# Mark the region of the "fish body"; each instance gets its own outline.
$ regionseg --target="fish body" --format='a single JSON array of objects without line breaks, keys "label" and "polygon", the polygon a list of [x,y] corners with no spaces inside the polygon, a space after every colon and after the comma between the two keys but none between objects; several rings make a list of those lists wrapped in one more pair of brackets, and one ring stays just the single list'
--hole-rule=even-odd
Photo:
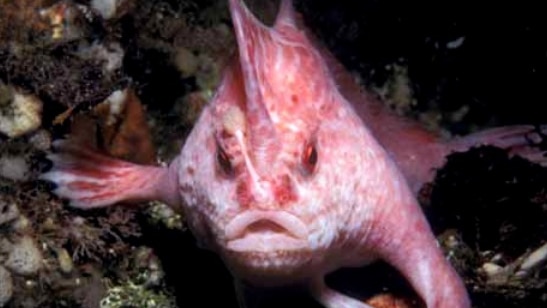
[{"label": "fish body", "polygon": [[491,143],[506,147],[522,144],[531,127],[511,127],[461,140],[446,142],[424,130],[415,123],[399,118],[363,92],[331,54],[314,41],[300,23],[290,1],[283,0],[274,26],[267,27],[255,18],[240,0],[228,0],[239,51],[225,70],[216,94],[202,112],[179,154],[166,168],[137,165],[103,156],[66,141],[55,142],[57,153],[50,155],[55,167],[41,177],[57,184],[56,194],[70,200],[72,206],[83,208],[106,206],[125,200],[161,200],[183,212],[190,229],[203,246],[218,253],[235,277],[255,285],[274,286],[298,283],[307,286],[314,297],[327,307],[369,307],[364,303],[329,288],[324,283],[325,275],[341,267],[362,266],[378,259],[386,261],[400,271],[430,308],[450,307],[461,308],[470,307],[469,297],[461,279],[443,255],[415,198],[417,188],[432,178],[435,168],[441,166],[448,153],[482,143]]}]

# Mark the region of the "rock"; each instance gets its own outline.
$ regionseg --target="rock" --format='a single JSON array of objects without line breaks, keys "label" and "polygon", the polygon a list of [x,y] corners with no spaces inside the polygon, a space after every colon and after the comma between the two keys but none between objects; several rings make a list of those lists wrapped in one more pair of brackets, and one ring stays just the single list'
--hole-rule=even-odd
[{"label": "rock", "polygon": [[31,226],[31,223],[28,218],[23,215],[20,215],[12,224],[11,226],[13,231],[17,232],[22,233],[28,232]]},{"label": "rock", "polygon": [[57,251],[57,258],[59,265],[60,268],[63,273],[68,274],[72,271],[74,267],[72,258],[66,249],[62,248]]},{"label": "rock", "polygon": [[2,196],[1,198],[0,196],[0,226],[3,226],[4,224],[9,223],[13,221],[19,217],[20,213],[18,208],[15,202],[12,201],[7,198]]},{"label": "rock", "polygon": [[50,133],[46,130],[42,129],[40,129],[31,136],[30,135],[29,141],[30,143],[34,148],[38,150],[45,151],[49,150],[51,147],[52,138]]},{"label": "rock", "polygon": [[124,15],[127,11],[131,10],[134,5],[132,0],[91,0],[90,7],[104,19],[107,20],[114,18],[118,18]]},{"label": "rock", "polygon": [[24,94],[11,86],[0,83],[0,132],[11,138],[15,138],[31,132],[37,129],[41,124],[42,102],[36,96],[28,94]]},{"label": "rock", "polygon": [[0,265],[0,307],[4,307],[4,306],[11,298],[13,294],[13,283],[11,275],[4,267]]},{"label": "rock", "polygon": [[505,285],[508,283],[511,273],[510,269],[490,262],[486,262],[482,264],[481,269],[482,273],[486,276],[486,282],[488,285],[495,286]]},{"label": "rock", "polygon": [[4,265],[16,274],[25,275],[30,275],[34,274],[40,270],[42,266],[42,253],[34,240],[29,236],[23,236],[19,241],[12,246],[6,261]]},{"label": "rock", "polygon": [[492,277],[501,273],[502,271],[503,273],[503,267],[500,266],[494,263],[488,262],[487,262],[483,264],[481,268],[488,277]]},{"label": "rock", "polygon": [[112,73],[122,67],[124,57],[125,53],[120,44],[116,42],[106,43],[99,43],[95,42],[89,45],[82,44],[78,50],[77,54],[81,59],[88,60],[93,60],[98,61],[103,63],[103,72],[106,74]]},{"label": "rock", "polygon": [[182,74],[185,78],[196,74],[199,66],[199,62],[197,56],[186,48],[182,47],[177,49],[174,58],[174,63],[177,68]]},{"label": "rock", "polygon": [[23,181],[27,180],[30,173],[30,168],[25,157],[18,155],[0,154],[0,177],[1,177],[15,181]]}]

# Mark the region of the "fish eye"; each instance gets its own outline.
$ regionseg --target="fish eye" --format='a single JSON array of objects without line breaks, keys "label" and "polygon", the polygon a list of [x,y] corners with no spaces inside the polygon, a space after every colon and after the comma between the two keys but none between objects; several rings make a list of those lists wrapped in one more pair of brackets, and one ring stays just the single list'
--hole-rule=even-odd
[{"label": "fish eye", "polygon": [[305,147],[303,152],[302,161],[302,165],[305,172],[308,175],[312,174],[318,161],[318,155],[316,147],[314,143],[308,143]]},{"label": "fish eye", "polygon": [[229,156],[219,144],[217,144],[216,158],[217,164],[219,168],[224,174],[229,176],[233,175],[233,167]]}]

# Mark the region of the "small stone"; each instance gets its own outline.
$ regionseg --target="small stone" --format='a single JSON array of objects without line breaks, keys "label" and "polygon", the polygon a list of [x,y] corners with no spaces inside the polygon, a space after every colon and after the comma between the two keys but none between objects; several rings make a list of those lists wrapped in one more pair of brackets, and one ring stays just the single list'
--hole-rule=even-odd
[{"label": "small stone", "polygon": [[29,220],[26,216],[21,215],[13,222],[12,227],[13,230],[18,232],[22,233],[28,230],[31,225],[31,224]]},{"label": "small stone", "polygon": [[15,138],[31,132],[37,129],[41,124],[42,103],[36,96],[28,94],[24,94],[15,89],[14,87],[0,83],[0,132],[11,138]]},{"label": "small stone", "polygon": [[0,226],[13,221],[14,220],[20,215],[19,210],[16,204],[10,200],[7,200],[1,197],[0,198]]},{"label": "small stone", "polygon": [[12,155],[7,154],[3,155],[0,155],[0,177],[1,177],[15,181],[23,181],[28,180],[30,172],[30,167],[25,157],[18,155]]},{"label": "small stone", "polygon": [[500,273],[503,271],[503,267],[500,266],[494,263],[487,262],[482,265],[482,269],[486,275],[490,277]]},{"label": "small stone", "polygon": [[103,72],[107,74],[111,73],[117,70],[122,66],[125,53],[123,49],[119,43],[115,42],[109,43],[93,43],[89,45],[82,45],[78,50],[77,55],[82,59],[99,61],[103,63]]},{"label": "small stone", "polygon": [[73,269],[73,262],[72,258],[69,254],[66,249],[59,249],[57,252],[57,258],[61,271],[66,274],[70,273]]},{"label": "small stone", "polygon": [[17,243],[13,244],[6,261],[5,266],[17,274],[24,275],[30,275],[34,274],[40,270],[42,266],[42,260],[43,260],[41,252],[36,243],[30,236],[23,236]]},{"label": "small stone", "polygon": [[487,283],[490,285],[505,285],[509,278],[509,272],[506,268],[491,262],[487,262],[482,265],[481,270],[485,275],[487,279]]},{"label": "small stone", "polygon": [[43,230],[48,231],[53,231],[58,229],[58,224],[57,226],[53,218],[49,217],[47,217],[42,224],[42,226]]},{"label": "small stone", "polygon": [[90,7],[95,11],[102,16],[106,20],[110,19],[116,16],[120,8],[128,0],[91,0]]},{"label": "small stone", "polygon": [[183,77],[187,77],[190,76],[195,75],[197,71],[199,66],[198,59],[191,51],[182,47],[177,49],[174,58],[174,62],[177,69],[181,72]]},{"label": "small stone", "polygon": [[49,150],[51,147],[51,143],[52,139],[50,133],[44,129],[40,129],[29,138],[29,141],[35,149],[41,150],[44,151]]},{"label": "small stone", "polygon": [[13,283],[11,275],[8,270],[6,270],[1,264],[0,267],[0,307],[4,307],[4,306],[11,298],[13,294]]}]

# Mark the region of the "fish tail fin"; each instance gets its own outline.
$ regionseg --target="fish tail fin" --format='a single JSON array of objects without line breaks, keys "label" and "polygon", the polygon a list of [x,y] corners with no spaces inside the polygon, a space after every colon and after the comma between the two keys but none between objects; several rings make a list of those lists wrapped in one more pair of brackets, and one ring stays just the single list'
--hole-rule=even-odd
[{"label": "fish tail fin", "polygon": [[72,207],[84,209],[103,207],[123,201],[133,202],[158,199],[162,199],[165,188],[160,187],[166,183],[157,184],[170,181],[162,181],[161,177],[169,176],[167,168],[140,165],[109,157],[92,148],[66,140],[58,140],[53,143],[53,152],[48,155],[48,159],[52,161],[53,165],[51,169],[41,175],[40,179],[53,182],[57,187],[52,191],[58,196],[69,200]]},{"label": "fish tail fin", "polygon": [[543,166],[547,166],[547,126],[543,125],[539,126],[529,125],[511,125],[509,126],[504,126],[488,129],[457,138],[449,142],[448,146],[452,151],[461,152],[465,151],[473,147],[480,146],[493,146],[508,150],[511,155],[516,155]]}]

